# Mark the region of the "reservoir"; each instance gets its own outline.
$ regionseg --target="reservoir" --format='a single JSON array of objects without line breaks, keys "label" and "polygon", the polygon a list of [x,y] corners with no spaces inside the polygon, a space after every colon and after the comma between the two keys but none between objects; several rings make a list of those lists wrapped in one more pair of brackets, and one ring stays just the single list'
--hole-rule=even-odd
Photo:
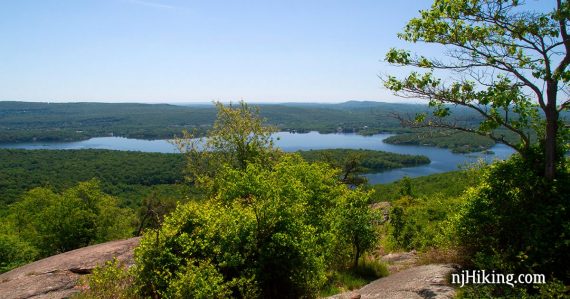
[{"label": "reservoir", "polygon": [[[313,132],[302,134],[296,133],[280,132],[274,134],[275,144],[283,150],[289,152],[300,150],[344,148],[349,149],[363,149],[378,150],[403,154],[420,155],[426,156],[431,160],[430,164],[421,166],[396,169],[378,173],[368,174],[366,176],[371,184],[393,182],[405,176],[415,177],[456,170],[463,166],[476,162],[481,159],[487,162],[491,162],[495,159],[504,159],[510,156],[514,150],[502,144],[498,144],[490,148],[493,154],[472,153],[466,154],[456,154],[447,149],[423,146],[405,145],[395,145],[384,143],[383,140],[394,134],[378,134],[370,136],[364,136],[356,134],[321,134],[317,132]],[[98,137],[83,141],[71,142],[56,142],[50,143],[44,142],[5,144],[0,144],[0,148],[25,149],[101,149],[131,151],[174,153],[178,152],[177,147],[167,140],[146,140],[117,137]]]}]

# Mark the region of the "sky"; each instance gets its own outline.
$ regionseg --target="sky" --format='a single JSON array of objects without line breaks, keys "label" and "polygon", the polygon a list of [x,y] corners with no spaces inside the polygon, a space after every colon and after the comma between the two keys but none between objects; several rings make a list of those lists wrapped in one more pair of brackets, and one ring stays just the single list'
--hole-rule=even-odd
[{"label": "sky", "polygon": [[254,102],[338,102],[350,100],[400,101],[383,87],[378,75],[399,70],[382,61],[386,52],[393,47],[411,47],[396,37],[410,18],[417,16],[419,10],[428,8],[431,2],[427,0],[396,1],[392,0],[202,0],[0,0],[0,100],[68,102],[89,101],[114,102],[199,102],[239,100]]}]

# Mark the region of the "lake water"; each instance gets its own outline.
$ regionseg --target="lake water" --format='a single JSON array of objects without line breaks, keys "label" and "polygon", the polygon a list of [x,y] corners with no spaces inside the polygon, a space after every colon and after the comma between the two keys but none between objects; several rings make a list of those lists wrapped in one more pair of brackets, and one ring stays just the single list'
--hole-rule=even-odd
[{"label": "lake water", "polygon": [[[363,136],[355,134],[321,134],[317,132],[312,132],[304,134],[294,134],[286,132],[275,133],[277,147],[289,152],[300,150],[341,148],[354,149],[364,149],[379,150],[403,154],[422,155],[428,156],[432,163],[427,165],[397,169],[373,174],[367,174],[366,176],[372,184],[393,182],[405,176],[414,177],[456,170],[463,165],[476,162],[480,159],[490,162],[496,159],[504,159],[510,156],[514,151],[510,148],[502,144],[498,144],[491,148],[494,154],[483,154],[479,153],[461,154],[453,154],[450,150],[432,147],[405,145],[391,145],[382,141],[393,134],[380,134],[369,136]],[[149,140],[131,139],[119,137],[99,137],[83,141],[71,142],[55,142],[51,143],[43,142],[7,144],[0,144],[0,148],[39,149],[101,149],[150,152],[177,153],[177,148],[167,140]]]}]

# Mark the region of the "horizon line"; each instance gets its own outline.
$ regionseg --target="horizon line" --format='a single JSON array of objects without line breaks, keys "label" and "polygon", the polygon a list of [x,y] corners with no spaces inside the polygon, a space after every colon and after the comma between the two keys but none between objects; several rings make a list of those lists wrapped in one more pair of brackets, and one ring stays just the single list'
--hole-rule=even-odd
[{"label": "horizon line", "polygon": [[177,101],[137,101],[127,100],[123,101],[93,100],[20,100],[22,99],[10,100],[6,99],[4,100],[0,100],[0,102],[14,102],[37,103],[52,103],[63,104],[86,103],[118,104],[159,104],[182,105],[211,105],[215,102],[228,103],[236,103],[243,101],[247,103],[258,104],[323,104],[323,105],[330,104],[332,105],[337,104],[341,104],[351,102],[358,102],[363,103],[367,102],[395,104],[420,104],[416,101],[408,99],[400,101],[396,100],[389,100],[351,99],[335,101],[322,101],[317,100],[313,101],[298,100],[284,101],[270,101],[248,100],[241,99],[237,100],[199,100]]}]

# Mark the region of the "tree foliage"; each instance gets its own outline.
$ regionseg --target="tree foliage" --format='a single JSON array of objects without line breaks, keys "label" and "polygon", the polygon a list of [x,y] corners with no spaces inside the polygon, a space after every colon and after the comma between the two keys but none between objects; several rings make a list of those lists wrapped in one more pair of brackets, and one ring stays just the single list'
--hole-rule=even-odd
[{"label": "tree foliage", "polygon": [[216,106],[218,114],[213,126],[205,138],[197,138],[196,134],[184,131],[183,137],[175,140],[181,152],[185,153],[187,160],[187,171],[189,181],[203,185],[204,187],[211,186],[213,179],[223,166],[244,169],[251,163],[258,163],[262,165],[270,165],[275,159],[278,151],[273,145],[273,140],[271,135],[276,129],[265,125],[265,120],[259,116],[259,109],[250,107],[243,101],[237,106],[225,106],[217,101]]},{"label": "tree foliage", "polygon": [[165,194],[184,198],[177,193],[187,193],[185,189],[180,186],[184,181],[184,159],[181,155],[173,154],[133,152],[104,150],[28,150],[0,149],[0,205],[13,203],[20,199],[23,193],[37,187],[48,187],[58,193],[74,186],[81,182],[97,179],[103,192],[121,199],[120,205],[138,207],[143,199],[154,191],[160,195]]},{"label": "tree foliage", "polygon": [[118,207],[117,199],[101,192],[98,181],[90,181],[82,183],[59,194],[47,188],[35,188],[25,194],[23,200],[11,206],[5,221],[9,223],[11,233],[19,238],[28,242],[39,251],[40,256],[48,256],[93,244],[128,237],[132,235],[133,230],[132,225],[134,218],[130,210]]},{"label": "tree foliage", "polygon": [[[188,153],[189,164],[197,181],[207,188],[209,198],[201,203],[192,202],[179,206],[174,213],[166,217],[162,228],[146,231],[135,255],[136,262],[135,273],[137,287],[141,296],[159,296],[168,298],[189,297],[211,297],[214,292],[222,297],[261,298],[286,298],[315,297],[321,287],[325,285],[328,271],[345,268],[375,244],[374,214],[368,206],[370,194],[360,189],[353,190],[339,180],[339,171],[322,162],[308,163],[297,154],[281,154],[274,149],[270,136],[271,130],[264,127],[256,112],[243,103],[237,108],[225,107],[218,103],[219,114],[215,129],[202,143],[191,143]],[[212,171],[202,171],[203,163],[216,166]]]},{"label": "tree foliage", "polygon": [[156,292],[167,297],[177,297],[169,292],[177,289],[176,285],[184,285],[178,279],[189,279],[185,273],[196,267],[206,267],[212,274],[199,279],[212,279],[223,289],[238,297],[250,297],[251,293],[264,297],[291,297],[313,296],[325,282],[326,270],[339,265],[345,266],[355,255],[359,256],[374,245],[375,237],[372,215],[367,203],[368,195],[360,190],[352,190],[338,182],[338,173],[324,164],[317,163],[309,164],[296,155],[284,157],[270,169],[258,164],[249,164],[245,170],[224,168],[215,179],[219,183],[216,194],[204,204],[190,203],[182,206],[166,220],[163,227],[158,231],[146,234],[137,253],[138,275],[144,294],[150,295]]},{"label": "tree foliage", "polygon": [[38,256],[38,250],[30,244],[16,235],[8,233],[6,227],[0,224],[0,228],[4,231],[0,235],[0,273],[6,272],[21,265],[31,262]]},{"label": "tree foliage", "polygon": [[[1,101],[0,106],[0,143],[33,142],[55,142],[83,140],[95,137],[119,136],[129,138],[152,139],[169,139],[180,134],[181,130],[186,129],[200,136],[204,136],[211,127],[216,117],[216,107],[202,104],[194,105],[145,104],[127,103],[50,103]],[[311,104],[295,103],[274,105],[264,104],[258,106],[263,108],[262,115],[282,131],[334,133],[341,127],[343,132],[375,133],[389,131],[401,131],[399,123],[394,119],[387,117],[388,113],[396,111],[412,113],[423,110],[423,105],[349,101],[345,103],[333,104]]]},{"label": "tree foliage", "polygon": [[340,178],[345,183],[357,186],[366,183],[366,178],[359,175],[365,173],[380,172],[390,169],[429,164],[430,160],[426,156],[416,155],[411,155],[399,154],[381,151],[357,149],[326,149],[322,150],[298,151],[306,161],[323,161],[341,170]]},{"label": "tree foliage", "polygon": [[475,266],[484,269],[496,269],[508,273],[541,273],[561,280],[567,283],[570,279],[570,226],[568,222],[570,218],[570,201],[568,197],[570,193],[570,175],[566,172],[561,172],[554,186],[547,182],[527,167],[521,158],[516,157],[507,161],[497,162],[482,172],[482,183],[466,192],[467,201],[457,222],[459,242],[469,250]]},{"label": "tree foliage", "polygon": [[[568,148],[568,129],[560,118],[560,112],[570,109],[569,90],[567,84],[570,79],[570,39],[567,28],[570,16],[570,5],[568,1],[557,0],[554,4],[554,9],[548,12],[530,11],[519,0],[435,0],[430,9],[422,11],[420,16],[410,20],[400,38],[413,43],[421,42],[445,45],[447,50],[445,59],[413,55],[410,51],[393,49],[387,53],[386,60],[392,64],[419,68],[425,71],[415,71],[403,79],[392,76],[385,78],[385,86],[401,96],[427,99],[434,109],[431,117],[421,113],[413,121],[402,119],[405,123],[415,126],[427,126],[456,129],[481,134],[513,147],[534,165],[544,177],[553,180],[560,163],[564,163],[562,155]],[[484,119],[476,128],[461,126],[447,118],[452,112],[447,104],[468,107],[481,115]],[[502,134],[495,132],[499,128],[507,129],[518,136],[519,141],[515,143],[506,140]],[[447,81],[441,76],[454,74],[457,80]],[[530,130],[534,131],[539,140],[535,143],[531,137]]]},{"label": "tree foliage", "polygon": [[[420,16],[411,20],[399,37],[407,41],[432,43],[446,46],[446,58],[440,59],[414,55],[409,51],[393,49],[387,53],[386,60],[393,64],[418,68],[424,70],[413,72],[401,79],[391,76],[385,78],[385,86],[399,95],[427,99],[433,110],[432,115],[420,114],[413,120],[401,119],[405,123],[414,126],[428,126],[454,129],[481,134],[513,147],[519,154],[504,162],[497,162],[484,170],[479,185],[467,192],[465,209],[454,218],[459,242],[467,251],[475,268],[500,270],[506,273],[541,273],[568,283],[568,196],[569,174],[564,155],[569,149],[568,127],[561,115],[570,108],[568,83],[570,79],[570,39],[567,28],[570,21],[570,2],[561,0],[551,3],[551,7],[535,11],[527,9],[522,1],[512,0],[435,0],[430,9],[421,12]],[[461,126],[449,119],[453,105],[468,107],[485,118],[477,127]],[[507,140],[500,130],[509,130],[519,138],[516,142]],[[399,237],[406,233],[405,221],[400,221]],[[455,75],[455,80],[443,80],[444,75]]]}]

